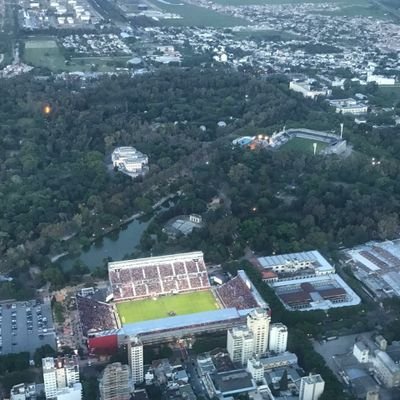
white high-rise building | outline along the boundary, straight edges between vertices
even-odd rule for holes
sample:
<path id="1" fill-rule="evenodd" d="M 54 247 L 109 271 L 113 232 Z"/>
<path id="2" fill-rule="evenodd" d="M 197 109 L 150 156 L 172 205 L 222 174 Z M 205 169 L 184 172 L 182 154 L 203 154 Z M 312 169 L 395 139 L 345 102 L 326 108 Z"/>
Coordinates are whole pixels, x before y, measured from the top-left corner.
<path id="1" fill-rule="evenodd" d="M 248 359 L 252 357 L 254 349 L 254 338 L 253 334 L 247 327 L 243 326 L 244 327 L 236 327 L 228 330 L 227 335 L 227 349 L 229 354 L 232 361 L 237 363 L 246 364 Z"/>
<path id="2" fill-rule="evenodd" d="M 254 358 L 252 358 L 247 361 L 247 370 L 252 376 L 256 383 L 261 382 L 262 382 L 264 377 L 264 365 L 258 360 Z"/>
<path id="3" fill-rule="evenodd" d="M 314 375 L 310 374 L 309 376 L 302 377 L 300 381 L 299 400 L 318 400 L 324 391 L 325 382 L 319 374 Z"/>
<path id="4" fill-rule="evenodd" d="M 263 355 L 267 352 L 268 346 L 270 319 L 270 317 L 265 309 L 257 308 L 249 313 L 247 317 L 247 326 L 243 326 L 232 328 L 227 331 L 227 350 L 233 362 L 240 363 L 245 366 L 248 360 L 254 356 L 259 356 Z"/>
<path id="5" fill-rule="evenodd" d="M 128 345 L 128 355 L 129 363 L 131 370 L 132 381 L 134 384 L 143 382 L 144 378 L 143 359 L 143 345 L 137 337 L 132 337 Z"/>
<path id="6" fill-rule="evenodd" d="M 118 362 L 111 364 L 106 366 L 103 373 L 100 383 L 99 387 L 101 400 L 129 400 L 131 396 L 132 389 L 129 377 L 129 367 Z"/>
<path id="7" fill-rule="evenodd" d="M 254 338 L 254 346 L 253 350 L 256 355 L 260 356 L 266 353 L 268 348 L 269 331 L 270 323 L 270 317 L 267 312 L 267 311 L 261 308 L 258 308 L 253 310 L 248 314 L 247 319 L 247 326 L 253 334 Z"/>
<path id="8" fill-rule="evenodd" d="M 287 348 L 288 333 L 288 329 L 284 324 L 280 323 L 275 323 L 270 325 L 269 342 L 269 350 L 278 354 L 285 352 Z"/>
<path id="9" fill-rule="evenodd" d="M 79 366 L 78 359 L 75 355 L 70 357 L 60 357 L 56 358 L 48 357 L 42 359 L 43 376 L 46 399 L 57 399 L 58 391 L 65 388 L 72 387 L 77 383 L 79 383 Z M 79 388 L 77 387 L 74 392 L 75 396 Z"/>

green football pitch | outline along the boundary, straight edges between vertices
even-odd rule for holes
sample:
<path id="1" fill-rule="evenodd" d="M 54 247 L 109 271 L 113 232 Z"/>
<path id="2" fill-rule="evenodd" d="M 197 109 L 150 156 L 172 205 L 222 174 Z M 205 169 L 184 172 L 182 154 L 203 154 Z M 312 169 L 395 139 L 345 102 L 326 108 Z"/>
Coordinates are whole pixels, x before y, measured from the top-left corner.
<path id="1" fill-rule="evenodd" d="M 283 150 L 294 150 L 294 151 L 306 153 L 313 154 L 313 143 L 316 142 L 317 144 L 317 153 L 319 153 L 326 148 L 328 144 L 320 141 L 303 138 L 296 137 L 291 139 L 280 147 Z"/>
<path id="2" fill-rule="evenodd" d="M 202 291 L 183 294 L 164 296 L 159 297 L 155 299 L 148 299 L 125 302 L 117 304 L 118 311 L 122 324 L 163 318 L 175 315 L 182 315 L 218 309 L 218 305 L 211 291 Z"/>

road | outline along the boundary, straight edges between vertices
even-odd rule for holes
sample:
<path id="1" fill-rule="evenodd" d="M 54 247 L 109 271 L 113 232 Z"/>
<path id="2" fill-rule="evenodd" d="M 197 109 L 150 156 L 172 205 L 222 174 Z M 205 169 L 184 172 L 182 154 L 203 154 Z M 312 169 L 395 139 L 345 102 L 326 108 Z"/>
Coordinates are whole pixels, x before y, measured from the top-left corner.
<path id="1" fill-rule="evenodd" d="M 370 2 L 376 5 L 393 16 L 397 19 L 400 19 L 400 13 L 394 9 L 388 6 L 387 6 L 380 1 L 378 0 L 370 0 Z"/>

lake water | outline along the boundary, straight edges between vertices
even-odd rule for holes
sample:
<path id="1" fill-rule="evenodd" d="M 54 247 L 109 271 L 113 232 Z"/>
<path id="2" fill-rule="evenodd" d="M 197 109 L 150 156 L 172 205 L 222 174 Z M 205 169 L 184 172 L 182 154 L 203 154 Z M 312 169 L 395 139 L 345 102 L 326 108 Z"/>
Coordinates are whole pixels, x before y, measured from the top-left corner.
<path id="1" fill-rule="evenodd" d="M 60 263 L 63 269 L 69 269 L 78 260 L 82 262 L 88 266 L 91 271 L 98 266 L 102 266 L 106 257 L 111 257 L 113 261 L 117 261 L 122 260 L 124 256 L 133 253 L 150 221 L 142 222 L 136 219 L 135 219 L 123 227 L 118 231 L 111 232 L 98 241 L 93 243 L 88 250 L 82 252 L 79 256 L 73 257 L 66 257 L 60 260 Z"/>

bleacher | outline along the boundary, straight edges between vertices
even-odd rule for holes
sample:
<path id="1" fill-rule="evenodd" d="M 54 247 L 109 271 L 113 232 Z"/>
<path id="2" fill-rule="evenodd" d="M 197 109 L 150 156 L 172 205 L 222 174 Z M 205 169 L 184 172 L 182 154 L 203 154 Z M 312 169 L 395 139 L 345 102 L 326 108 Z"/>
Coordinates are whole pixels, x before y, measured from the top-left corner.
<path id="1" fill-rule="evenodd" d="M 114 296 L 114 300 L 136 299 L 183 292 L 206 289 L 210 287 L 208 276 L 202 253 L 198 252 L 195 253 L 189 253 L 135 260 L 131 260 L 109 263 L 109 278 L 112 288 Z"/>
<path id="2" fill-rule="evenodd" d="M 251 291 L 246 284 L 239 275 L 222 285 L 216 288 L 216 293 L 223 306 L 226 308 L 235 308 L 239 310 L 254 308 L 258 306 L 258 304 L 253 295 Z"/>
<path id="3" fill-rule="evenodd" d="M 76 299 L 77 307 L 83 334 L 86 338 L 89 332 L 90 333 L 117 328 L 117 325 L 114 316 L 113 310 L 111 306 L 105 303 L 93 299 L 89 297 L 84 297 L 77 294 Z"/>

